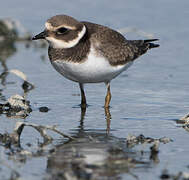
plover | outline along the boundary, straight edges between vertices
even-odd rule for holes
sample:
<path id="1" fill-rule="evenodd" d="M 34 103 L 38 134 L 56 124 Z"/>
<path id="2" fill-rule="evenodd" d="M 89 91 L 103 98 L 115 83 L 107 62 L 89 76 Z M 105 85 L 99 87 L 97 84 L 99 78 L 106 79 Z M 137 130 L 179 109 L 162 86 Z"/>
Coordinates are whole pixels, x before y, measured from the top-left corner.
<path id="1" fill-rule="evenodd" d="M 69 16 L 65 15 L 56 15 L 47 20 L 45 24 L 45 30 L 39 34 L 33 37 L 32 40 L 43 39 L 47 40 L 49 44 L 48 54 L 51 62 L 54 68 L 61 74 L 68 79 L 79 83 L 81 94 L 81 106 L 86 108 L 86 99 L 83 85 L 86 83 L 105 83 L 107 87 L 107 93 L 105 99 L 105 107 L 109 107 L 110 102 L 111 98 L 110 85 L 111 80 L 115 78 L 122 72 L 126 70 L 133 62 L 136 58 L 147 52 L 148 49 L 159 47 L 159 45 L 151 42 L 158 40 L 159 39 L 135 40 L 127 40 L 123 35 L 116 31 L 108 27 L 101 25 L 89 22 L 79 21 Z"/>

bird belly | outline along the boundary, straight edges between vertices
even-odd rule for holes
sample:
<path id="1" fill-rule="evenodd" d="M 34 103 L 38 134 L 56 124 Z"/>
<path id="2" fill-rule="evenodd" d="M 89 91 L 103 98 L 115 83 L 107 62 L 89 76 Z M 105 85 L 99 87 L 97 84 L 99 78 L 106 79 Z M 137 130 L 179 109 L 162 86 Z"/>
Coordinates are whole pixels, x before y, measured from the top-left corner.
<path id="1" fill-rule="evenodd" d="M 96 56 L 92 55 L 89 54 L 88 59 L 80 63 L 71 62 L 60 60 L 53 61 L 52 64 L 56 70 L 66 78 L 76 82 L 83 83 L 92 83 L 109 82 L 123 71 L 127 69 L 132 63 L 133 62 L 130 62 L 124 65 L 121 65 L 113 66 L 109 64 L 108 60 L 103 57 Z"/>

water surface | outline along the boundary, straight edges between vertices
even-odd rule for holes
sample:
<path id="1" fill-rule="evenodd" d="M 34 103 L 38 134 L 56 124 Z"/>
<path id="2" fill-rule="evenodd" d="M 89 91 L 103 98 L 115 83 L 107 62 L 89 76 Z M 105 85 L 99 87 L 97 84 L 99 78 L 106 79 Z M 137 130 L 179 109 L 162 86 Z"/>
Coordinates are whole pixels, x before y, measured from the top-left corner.
<path id="1" fill-rule="evenodd" d="M 149 168 L 135 168 L 130 171 L 141 179 L 158 179 L 163 169 L 167 169 L 172 173 L 176 173 L 180 171 L 188 171 L 188 160 L 189 146 L 188 142 L 189 134 L 183 129 L 176 124 L 175 120 L 188 113 L 189 109 L 188 92 L 189 92 L 188 73 L 189 62 L 188 59 L 188 42 L 187 38 L 189 26 L 188 21 L 189 13 L 188 8 L 189 2 L 186 0 L 181 1 L 171 0 L 164 1 L 164 0 L 155 1 L 145 0 L 140 1 L 132 0 L 126 0 L 114 1 L 110 0 L 100 1 L 88 1 L 84 0 L 72 1 L 63 1 L 57 0 L 50 2 L 40 0 L 37 2 L 20 0 L 14 1 L 8 0 L 1 3 L 0 11 L 1 13 L 1 18 L 9 17 L 19 20 L 23 25 L 27 29 L 33 34 L 39 33 L 43 30 L 46 19 L 56 14 L 67 14 L 73 16 L 79 20 L 85 20 L 106 25 L 115 29 L 121 29 L 126 27 L 135 28 L 148 34 L 152 34 L 155 38 L 159 38 L 160 48 L 154 49 L 138 59 L 127 71 L 111 82 L 112 98 L 110 111 L 111 115 L 111 127 L 110 134 L 115 138 L 125 138 L 130 134 L 138 135 L 143 134 L 154 138 L 167 137 L 171 138 L 173 142 L 160 145 L 160 151 L 158 155 L 159 163 L 152 163 Z M 8 69 L 18 69 L 26 73 L 29 80 L 35 85 L 35 89 L 29 92 L 27 98 L 31 103 L 33 111 L 25 120 L 12 118 L 8 118 L 4 115 L 0 115 L 0 133 L 12 132 L 16 122 L 21 120 L 27 122 L 45 125 L 52 125 L 57 124 L 59 129 L 68 134 L 73 134 L 77 131 L 81 131 L 87 133 L 92 133 L 105 138 L 104 133 L 106 134 L 106 119 L 103 106 L 106 90 L 104 84 L 90 84 L 85 86 L 87 99 L 89 104 L 84 119 L 81 126 L 81 110 L 78 105 L 80 101 L 79 90 L 78 85 L 64 78 L 55 71 L 51 66 L 47 56 L 47 49 L 26 48 L 25 43 L 19 42 L 15 44 L 16 52 L 14 49 L 11 55 L 4 61 Z M 19 163 L 11 160 L 7 160 L 8 164 L 19 172 L 23 178 L 28 177 L 31 179 L 41 179 L 46 176 L 48 159 L 45 155 L 40 157 L 29 158 L 23 163 Z M 6 99 L 13 94 L 22 94 L 21 83 L 20 79 L 8 73 L 6 79 L 6 83 L 1 85 L 1 90 L 2 96 Z M 29 142 L 37 143 L 39 136 L 32 128 L 26 128 L 23 133 L 22 138 L 23 146 Z M 130 32 L 125 35 L 128 39 L 140 39 L 147 38 L 134 32 Z M 136 179 L 126 171 L 119 174 L 123 179 Z M 42 113 L 37 109 L 42 106 L 47 106 L 51 110 L 47 113 Z M 1 146 L 1 156 L 6 160 L 5 149 Z M 0 173 L 6 177 L 6 166 Z M 5 69 L 1 65 L 0 69 L 2 73 Z M 41 55 L 46 55 L 43 61 Z"/>

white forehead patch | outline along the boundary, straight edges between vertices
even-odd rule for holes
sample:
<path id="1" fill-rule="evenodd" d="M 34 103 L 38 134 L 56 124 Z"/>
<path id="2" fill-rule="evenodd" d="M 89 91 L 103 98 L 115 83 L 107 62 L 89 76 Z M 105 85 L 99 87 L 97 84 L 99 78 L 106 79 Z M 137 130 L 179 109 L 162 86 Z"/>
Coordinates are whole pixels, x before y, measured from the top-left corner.
<path id="1" fill-rule="evenodd" d="M 48 44 L 54 48 L 70 48 L 75 46 L 80 40 L 84 35 L 86 31 L 86 26 L 85 28 L 84 24 L 82 29 L 78 34 L 77 38 L 74 39 L 67 42 L 63 41 L 65 40 L 60 40 L 53 37 L 46 37 L 46 40 L 50 43 Z"/>
<path id="2" fill-rule="evenodd" d="M 45 25 L 46 29 L 50 30 L 54 30 L 54 28 L 50 23 L 46 22 Z"/>

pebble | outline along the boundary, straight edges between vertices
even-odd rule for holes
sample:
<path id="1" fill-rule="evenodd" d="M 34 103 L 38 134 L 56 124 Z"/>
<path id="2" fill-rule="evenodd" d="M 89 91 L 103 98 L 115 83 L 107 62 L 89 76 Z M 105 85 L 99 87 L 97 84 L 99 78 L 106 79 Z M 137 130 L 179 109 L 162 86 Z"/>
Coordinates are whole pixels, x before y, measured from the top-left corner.
<path id="1" fill-rule="evenodd" d="M 40 107 L 39 110 L 41 112 L 48 112 L 49 110 L 49 108 L 44 106 L 45 107 Z"/>

